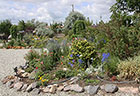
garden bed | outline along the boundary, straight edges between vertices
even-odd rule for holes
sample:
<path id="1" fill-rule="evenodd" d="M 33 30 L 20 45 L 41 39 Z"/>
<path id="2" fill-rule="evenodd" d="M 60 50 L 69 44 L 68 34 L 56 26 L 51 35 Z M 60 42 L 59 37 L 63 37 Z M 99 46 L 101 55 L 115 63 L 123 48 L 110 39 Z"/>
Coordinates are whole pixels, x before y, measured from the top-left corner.
<path id="1" fill-rule="evenodd" d="M 65 88 L 67 88 L 66 86 L 69 86 L 74 85 L 75 87 L 75 84 L 81 85 L 78 87 L 83 88 L 82 91 L 86 85 L 87 86 L 94 86 L 92 87 L 97 86 L 99 85 L 101 89 L 103 85 L 109 84 L 109 83 L 100 81 L 100 82 L 97 83 L 97 81 L 95 85 L 94 81 L 95 82 L 94 80 L 98 80 L 98 78 L 96 78 L 96 75 L 92 75 L 93 76 L 84 77 L 86 78 L 87 80 L 87 78 L 92 80 L 90 81 L 91 80 L 87 81 L 89 83 L 87 84 L 86 84 L 84 79 L 82 80 L 79 79 L 78 81 L 73 84 L 66 84 L 70 82 L 69 80 L 66 81 L 65 80 L 67 79 L 68 78 L 64 78 L 57 80 L 53 80 L 47 83 L 58 82 L 63 81 L 64 79 L 65 82 L 64 82 L 57 84 L 52 84 L 48 85 L 45 87 L 44 86 L 36 87 L 38 88 L 42 91 L 40 92 L 43 92 L 43 89 L 42 88 L 46 88 L 47 86 L 48 86 L 50 87 L 49 91 L 53 85 L 58 86 L 55 88 L 59 88 L 61 86 L 65 86 Z M 127 84 L 117 84 L 117 83 L 113 85 L 117 85 L 118 88 L 125 88 L 125 91 L 127 89 L 131 89 L 129 88 L 133 89 L 134 88 L 138 88 L 135 90 L 138 90 L 139 84 L 134 83 L 130 84 L 125 83 Z M 14 84 L 21 82 L 28 84 L 28 86 L 37 81 L 33 80 L 29 80 L 28 78 L 23 78 L 19 77 L 22 78 L 17 82 Z M 109 77 L 108 79 L 104 79 L 110 82 L 110 85 L 111 84 L 115 82 L 116 81 L 111 81 L 111 80 Z M 58 70 L 61 69 L 63 69 L 59 66 L 56 67 L 58 68 L 54 68 Z M 49 93 L 54 93 L 56 92 L 52 92 L 48 91 L 47 93 L 51 92 Z M 100 89 L 99 91 L 98 89 L 99 93 L 96 94 L 99 94 L 100 93 Z M 69 89 L 66 90 L 66 89 L 62 89 L 66 91 Z M 137 92 L 138 95 L 138 91 L 136 91 L 133 93 Z M 79 92 L 78 90 L 78 93 L 79 94 L 82 94 L 80 93 Z M 15 89 L 17 90 L 15 86 L 14 89 Z M 68 90 L 72 90 L 74 89 L 70 89 Z M 25 64 L 26 63 L 22 64 L 25 65 Z M 54 73 L 56 71 L 55 69 Z M 9 83 L 5 84 L 8 85 L 8 84 Z M 59 90 L 57 89 L 56 89 L 57 91 Z M 33 92 L 34 92 L 34 90 L 32 90 Z M 35 92 L 39 92 L 37 91 L 35 91 Z M 123 90 L 124 90 L 124 89 L 120 89 Z M 10 82 L 9 80 L 8 82 Z M 36 88 L 34 89 L 36 90 Z M 105 90 L 104 88 L 103 90 Z M 106 94 L 108 94 L 107 92 Z M 114 94 L 116 94 L 115 92 Z"/>

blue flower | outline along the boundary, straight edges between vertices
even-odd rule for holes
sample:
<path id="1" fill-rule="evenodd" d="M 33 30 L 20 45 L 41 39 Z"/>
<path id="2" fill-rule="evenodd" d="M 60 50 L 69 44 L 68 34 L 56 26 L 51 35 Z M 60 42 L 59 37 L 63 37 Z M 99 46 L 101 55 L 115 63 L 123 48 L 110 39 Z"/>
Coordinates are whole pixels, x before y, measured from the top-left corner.
<path id="1" fill-rule="evenodd" d="M 104 40 L 104 43 L 106 43 L 106 40 Z"/>
<path id="2" fill-rule="evenodd" d="M 77 54 L 77 58 L 78 57 L 81 55 Z"/>
<path id="3" fill-rule="evenodd" d="M 80 59 L 78 61 L 81 65 L 83 61 Z"/>
<path id="4" fill-rule="evenodd" d="M 74 63 L 75 61 L 73 58 L 72 62 Z"/>
<path id="5" fill-rule="evenodd" d="M 70 57 L 73 57 L 73 54 L 71 54 Z"/>
<path id="6" fill-rule="evenodd" d="M 69 63 L 72 68 L 73 66 L 73 64 L 69 62 L 68 65 Z"/>
<path id="7" fill-rule="evenodd" d="M 99 44 L 102 40 L 105 44 L 106 42 L 106 40 L 104 39 L 102 39 L 98 41 Z"/>
<path id="8" fill-rule="evenodd" d="M 71 65 L 72 68 L 73 66 L 73 64 L 69 64 Z"/>
<path id="9" fill-rule="evenodd" d="M 102 56 L 103 57 L 101 61 L 102 61 L 102 63 L 106 61 L 110 55 L 110 53 L 105 54 L 107 53 L 103 53 Z"/>

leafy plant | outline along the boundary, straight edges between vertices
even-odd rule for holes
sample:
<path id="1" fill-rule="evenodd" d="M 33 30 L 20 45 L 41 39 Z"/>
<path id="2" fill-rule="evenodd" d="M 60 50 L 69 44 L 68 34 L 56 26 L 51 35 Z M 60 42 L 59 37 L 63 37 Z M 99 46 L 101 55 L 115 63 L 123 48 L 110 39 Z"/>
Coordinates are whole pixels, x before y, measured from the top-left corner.
<path id="1" fill-rule="evenodd" d="M 79 34 L 77 33 L 82 34 L 83 30 L 84 32 L 86 28 L 86 24 L 85 24 L 84 20 L 79 20 L 75 21 L 75 22 L 73 26 L 73 33 L 75 34 Z"/>
<path id="2" fill-rule="evenodd" d="M 118 65 L 118 71 L 120 72 L 119 76 L 122 78 L 127 79 L 132 79 L 139 78 L 140 74 L 140 56 L 136 56 L 133 58 L 129 58 L 128 60 L 120 61 L 120 63 Z"/>
<path id="3" fill-rule="evenodd" d="M 67 32 L 72 29 L 72 28 L 74 24 L 77 20 L 85 20 L 85 16 L 84 18 L 83 14 L 80 13 L 75 11 L 73 12 L 74 11 L 70 12 L 68 17 L 66 17 L 66 19 L 64 23 L 64 28 L 63 28 L 65 32 L 65 34 L 69 34 Z"/>
<path id="4" fill-rule="evenodd" d="M 57 34 L 62 32 L 62 23 L 52 23 L 54 24 L 50 24 L 51 31 L 52 29 L 53 31 L 53 32 Z"/>
<path id="5" fill-rule="evenodd" d="M 94 67 L 97 66 L 98 62 L 99 64 L 99 59 L 97 53 L 96 49 L 95 51 L 95 46 L 94 44 L 87 41 L 88 40 L 83 40 L 79 39 L 81 40 L 74 40 L 72 44 L 71 48 L 69 52 L 68 59 L 69 59 L 68 62 L 68 66 L 80 68 L 81 66 L 81 68 L 85 68 L 85 69 L 89 67 L 89 66 L 91 63 Z"/>
<path id="6" fill-rule="evenodd" d="M 38 25 L 36 29 L 35 30 L 35 34 L 39 36 L 46 36 L 53 37 L 54 36 L 54 32 L 49 28 L 48 29 L 47 24 L 43 23 L 39 25 Z"/>
<path id="7" fill-rule="evenodd" d="M 96 85 L 100 83 L 100 80 L 94 79 L 86 79 L 85 82 L 87 84 L 95 84 Z"/>
<path id="8" fill-rule="evenodd" d="M 41 85 L 46 86 L 44 85 L 48 85 L 46 84 L 51 80 L 51 76 L 48 74 L 44 74 L 41 76 L 39 76 L 39 79 L 41 83 Z"/>
<path id="9" fill-rule="evenodd" d="M 24 20 L 22 20 L 18 22 L 17 30 L 20 31 L 26 30 L 25 29 L 26 26 Z"/>
<path id="10" fill-rule="evenodd" d="M 2 20 L 4 21 L 0 22 L 0 32 L 2 35 L 3 33 L 6 38 L 4 39 L 7 39 L 10 34 L 10 28 L 12 25 L 11 21 L 9 20 Z"/>
<path id="11" fill-rule="evenodd" d="M 12 38 L 17 39 L 17 34 L 18 30 L 17 29 L 17 25 L 12 25 L 10 28 L 10 34 Z"/>
<path id="12" fill-rule="evenodd" d="M 66 78 L 68 78 L 76 75 L 76 72 L 75 72 L 71 70 L 64 71 L 62 70 L 57 70 L 55 73 L 55 77 L 59 79 Z"/>
<path id="13" fill-rule="evenodd" d="M 117 71 L 119 60 L 120 62 L 119 58 L 114 56 L 110 56 L 107 61 L 104 65 L 103 68 L 105 69 L 105 73 L 109 76 L 115 75 L 119 74 L 118 69 Z"/>
<path id="14" fill-rule="evenodd" d="M 27 53 L 29 54 L 26 54 L 25 58 L 24 56 L 25 60 L 26 60 L 30 62 L 31 61 L 35 59 L 39 59 L 40 56 L 38 52 L 34 50 L 31 50 Z"/>

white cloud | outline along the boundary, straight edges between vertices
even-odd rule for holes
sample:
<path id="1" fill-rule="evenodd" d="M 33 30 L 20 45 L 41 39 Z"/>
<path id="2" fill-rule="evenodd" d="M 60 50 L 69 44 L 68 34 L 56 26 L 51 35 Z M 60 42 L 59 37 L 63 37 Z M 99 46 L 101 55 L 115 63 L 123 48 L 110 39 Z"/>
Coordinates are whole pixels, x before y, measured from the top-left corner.
<path id="1" fill-rule="evenodd" d="M 18 22 L 17 21 L 22 19 L 25 20 L 33 19 L 34 18 L 40 21 L 52 22 L 53 20 L 56 21 L 64 21 L 65 19 L 65 18 L 71 10 L 71 5 L 74 4 L 75 6 L 75 10 L 79 11 L 85 15 L 85 16 L 90 17 L 90 19 L 94 20 L 94 22 L 98 21 L 100 20 L 100 16 L 102 16 L 104 21 L 108 21 L 109 19 L 110 14 L 109 9 L 115 2 L 115 0 L 6 0 L 0 0 L 0 20 L 5 19 L 10 19 L 14 22 Z"/>

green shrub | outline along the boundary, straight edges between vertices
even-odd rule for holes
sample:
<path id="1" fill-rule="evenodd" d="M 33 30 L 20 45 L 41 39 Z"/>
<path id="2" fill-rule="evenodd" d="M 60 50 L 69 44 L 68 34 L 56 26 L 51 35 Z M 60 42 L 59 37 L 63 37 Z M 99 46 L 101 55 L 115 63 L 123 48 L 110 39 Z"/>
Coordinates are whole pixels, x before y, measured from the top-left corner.
<path id="1" fill-rule="evenodd" d="M 52 29 L 54 33 L 57 34 L 62 32 L 62 23 L 52 23 L 54 24 L 50 24 L 51 31 Z"/>
<path id="2" fill-rule="evenodd" d="M 33 34 L 26 34 L 23 36 L 23 40 L 29 45 L 27 46 L 32 46 L 33 44 L 32 45 L 33 41 L 32 40 L 34 39 Z"/>
<path id="3" fill-rule="evenodd" d="M 103 68 L 105 69 L 105 73 L 109 76 L 116 75 L 119 73 L 118 70 L 117 71 L 119 61 L 120 61 L 118 57 L 112 56 L 110 56 L 107 61 L 104 65 Z"/>
<path id="4" fill-rule="evenodd" d="M 22 31 L 25 30 L 26 25 L 25 24 L 24 20 L 22 20 L 18 22 L 17 29 L 18 31 Z"/>
<path id="5" fill-rule="evenodd" d="M 72 44 L 71 48 L 69 52 L 68 59 L 69 59 L 68 62 L 68 66 L 80 68 L 84 68 L 84 69 L 88 68 L 91 63 L 94 67 L 99 63 L 99 59 L 98 57 L 96 49 L 95 51 L 95 46 L 94 44 L 89 42 L 86 40 L 74 40 Z"/>
<path id="6" fill-rule="evenodd" d="M 47 73 L 53 69 L 55 66 L 56 68 L 57 62 L 56 64 L 56 59 L 54 55 L 56 54 L 53 53 L 49 53 L 48 57 L 47 55 L 43 55 L 41 56 L 39 61 L 36 65 L 36 67 L 37 67 L 45 73 Z M 53 56 L 54 56 L 54 57 L 53 58 Z"/>
<path id="7" fill-rule="evenodd" d="M 40 56 L 38 52 L 34 50 L 30 50 L 26 55 L 24 58 L 25 58 L 25 60 L 29 61 L 29 62 L 35 59 L 39 59 Z"/>
<path id="8" fill-rule="evenodd" d="M 55 73 L 55 77 L 59 79 L 65 78 L 66 76 L 65 77 L 66 71 L 61 70 L 57 70 Z"/>
<path id="9" fill-rule="evenodd" d="M 122 25 L 124 24 L 120 22 L 124 22 L 120 20 L 124 18 L 120 15 L 119 14 L 120 18 L 118 17 L 118 15 L 116 19 L 114 19 L 108 23 L 100 22 L 99 23 L 95 29 L 95 30 L 94 34 L 90 34 L 93 35 L 95 42 L 99 45 L 97 46 L 98 50 L 100 50 L 105 51 L 110 53 L 115 56 L 120 57 L 118 58 L 122 60 L 127 58 L 129 57 L 132 57 L 137 54 L 137 53 L 140 49 L 140 47 L 138 46 L 140 43 L 139 38 L 140 34 L 140 30 L 137 26 L 139 25 L 128 26 Z M 107 41 L 106 42 L 104 45 L 102 43 L 98 43 L 98 42 L 103 39 Z M 121 21 L 116 20 L 118 19 Z"/>
<path id="10" fill-rule="evenodd" d="M 85 82 L 87 84 L 95 84 L 96 85 L 100 83 L 100 80 L 93 79 L 95 80 L 91 79 L 86 79 Z"/>
<path id="11" fill-rule="evenodd" d="M 73 28 L 73 33 L 76 34 L 82 34 L 83 30 L 84 32 L 86 28 L 85 21 L 83 20 L 78 20 L 74 23 Z"/>
<path id="12" fill-rule="evenodd" d="M 11 21 L 9 20 L 2 20 L 4 21 L 0 22 L 0 34 L 4 34 L 7 39 L 10 34 L 10 28 L 12 25 Z"/>
<path id="13" fill-rule="evenodd" d="M 124 61 L 120 61 L 120 63 L 118 65 L 118 71 L 120 72 L 119 76 L 122 78 L 127 79 L 132 79 L 139 78 L 140 76 L 140 56 L 136 56 L 133 58 L 129 58 L 129 59 Z"/>
<path id="14" fill-rule="evenodd" d="M 69 30 L 71 30 L 74 24 L 77 20 L 85 20 L 85 16 L 84 18 L 83 14 L 80 13 L 75 11 L 73 12 L 74 11 L 70 12 L 68 17 L 66 17 L 66 19 L 64 23 L 64 28 L 63 28 L 65 32 L 65 34 L 68 34 Z"/>
<path id="15" fill-rule="evenodd" d="M 32 42 L 32 46 L 34 46 L 34 48 L 42 48 L 46 47 L 46 45 L 48 41 L 48 37 L 46 36 L 41 36 L 39 37 L 34 37 L 33 41 Z"/>
<path id="16" fill-rule="evenodd" d="M 17 31 L 18 33 L 17 26 L 16 25 L 12 25 L 10 28 L 10 34 L 12 38 L 17 39 Z"/>
<path id="17" fill-rule="evenodd" d="M 76 75 L 76 73 L 75 72 L 71 70 L 65 71 L 61 70 L 57 70 L 55 73 L 55 77 L 59 79 L 72 77 Z"/>
<path id="18" fill-rule="evenodd" d="M 39 36 L 49 36 L 50 38 L 54 36 L 54 32 L 49 28 L 47 28 L 47 24 L 43 24 L 45 23 L 41 24 L 38 26 L 37 27 L 35 30 L 35 34 Z"/>
<path id="19" fill-rule="evenodd" d="M 10 43 L 9 41 L 7 45 L 10 46 L 14 46 L 14 45 L 16 41 L 15 39 L 11 39 Z"/>
<path id="20" fill-rule="evenodd" d="M 122 26 L 118 29 L 114 28 L 112 29 L 113 35 L 110 39 L 109 37 L 110 41 L 110 45 L 109 43 L 108 48 L 110 49 L 111 53 L 112 53 L 116 56 L 117 56 L 121 59 L 131 57 L 135 55 L 140 49 L 140 47 L 138 46 L 140 43 L 139 38 L 140 34 L 138 29 L 137 28 L 132 26 L 133 27 L 128 27 Z"/>

